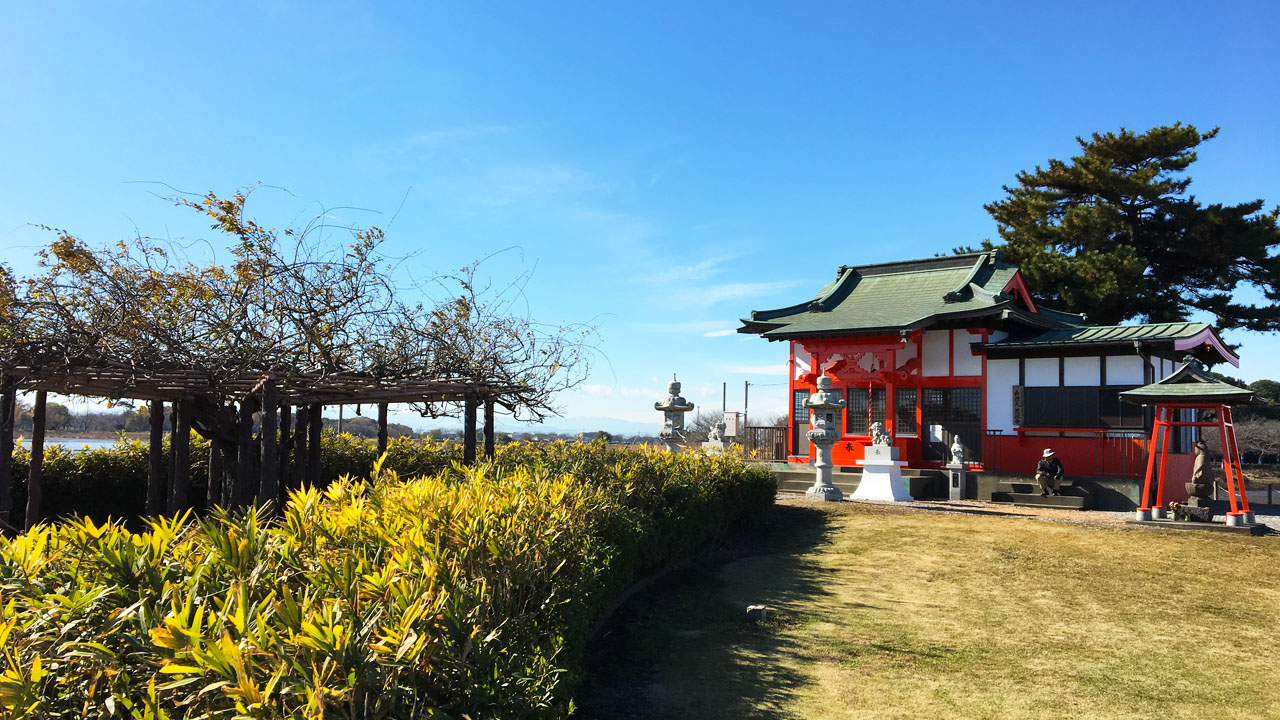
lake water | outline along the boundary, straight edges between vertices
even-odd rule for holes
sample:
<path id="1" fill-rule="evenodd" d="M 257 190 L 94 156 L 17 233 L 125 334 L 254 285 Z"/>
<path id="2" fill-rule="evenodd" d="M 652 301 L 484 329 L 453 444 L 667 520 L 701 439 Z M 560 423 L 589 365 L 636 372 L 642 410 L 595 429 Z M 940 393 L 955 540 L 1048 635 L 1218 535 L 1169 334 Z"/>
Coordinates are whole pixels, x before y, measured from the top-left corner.
<path id="1" fill-rule="evenodd" d="M 116 438 L 46 438 L 45 442 L 45 446 L 60 445 L 69 450 L 74 451 L 83 451 L 87 445 L 89 449 L 96 449 L 113 448 L 116 443 Z M 30 448 L 30 438 L 24 440 L 23 446 Z"/>

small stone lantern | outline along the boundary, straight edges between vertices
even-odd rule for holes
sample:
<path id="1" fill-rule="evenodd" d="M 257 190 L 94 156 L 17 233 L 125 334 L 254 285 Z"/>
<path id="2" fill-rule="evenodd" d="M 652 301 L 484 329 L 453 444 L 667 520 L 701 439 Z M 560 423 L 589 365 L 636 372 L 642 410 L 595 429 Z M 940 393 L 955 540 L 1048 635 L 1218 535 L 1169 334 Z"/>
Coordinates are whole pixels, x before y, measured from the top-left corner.
<path id="1" fill-rule="evenodd" d="M 654 404 L 655 409 L 664 413 L 664 425 L 658 436 L 665 446 L 668 452 L 676 453 L 680 451 L 680 444 L 684 439 L 685 434 L 684 423 L 684 414 L 694 409 L 694 404 L 687 401 L 679 395 L 682 384 L 674 380 L 668 386 L 669 396 Z"/>
<path id="2" fill-rule="evenodd" d="M 804 408 L 811 411 L 813 420 L 812 429 L 807 432 L 807 439 L 816 446 L 815 471 L 815 484 L 806 491 L 806 499 L 828 501 L 843 501 L 843 493 L 832 484 L 832 472 L 831 451 L 833 446 L 840 438 L 841 434 L 839 424 L 845 402 L 840 393 L 831 389 L 831 379 L 824 375 L 816 380 L 817 391 L 809 396 L 803 403 Z"/>

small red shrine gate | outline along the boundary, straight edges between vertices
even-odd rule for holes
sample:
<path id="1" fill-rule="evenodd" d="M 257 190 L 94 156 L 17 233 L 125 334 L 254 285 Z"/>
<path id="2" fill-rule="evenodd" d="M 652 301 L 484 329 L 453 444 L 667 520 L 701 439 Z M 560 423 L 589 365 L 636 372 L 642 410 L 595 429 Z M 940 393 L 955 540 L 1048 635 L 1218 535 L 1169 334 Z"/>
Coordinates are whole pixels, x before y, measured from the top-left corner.
<path id="1" fill-rule="evenodd" d="M 1196 360 L 1188 358 L 1179 369 L 1165 379 L 1121 394 L 1129 402 L 1155 406 L 1155 417 L 1148 447 L 1148 456 L 1141 504 L 1136 512 L 1136 520 L 1143 521 L 1166 518 L 1165 491 L 1169 438 L 1175 428 L 1218 428 L 1222 448 L 1224 477 L 1227 484 L 1230 509 L 1227 514 L 1226 526 L 1253 525 L 1254 517 L 1249 507 L 1243 471 L 1238 450 L 1231 409 L 1233 404 L 1258 404 L 1257 399 L 1250 390 L 1225 383 L 1209 376 Z M 1206 410 L 1214 413 L 1214 420 L 1176 420 L 1175 410 L 1193 410 L 1198 417 Z M 1156 469 L 1157 447 L 1160 457 L 1158 473 Z M 1155 483 L 1154 499 L 1151 492 L 1154 479 Z"/>

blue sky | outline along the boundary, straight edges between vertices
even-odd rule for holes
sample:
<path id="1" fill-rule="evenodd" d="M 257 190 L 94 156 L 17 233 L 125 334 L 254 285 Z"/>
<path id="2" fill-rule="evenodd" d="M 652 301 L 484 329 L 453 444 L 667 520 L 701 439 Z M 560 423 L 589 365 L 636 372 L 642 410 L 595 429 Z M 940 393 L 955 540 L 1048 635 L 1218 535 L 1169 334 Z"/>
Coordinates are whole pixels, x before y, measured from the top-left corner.
<path id="1" fill-rule="evenodd" d="M 1223 129 L 1194 166 L 1192 192 L 1205 201 L 1280 200 L 1280 4 L 1259 1 L 1216 3 L 573 3 L 10 3 L 0 30 L 0 257 L 24 273 L 48 235 L 31 224 L 50 224 L 102 243 L 142 233 L 192 239 L 210 235 L 201 224 L 157 197 L 175 189 L 228 193 L 257 181 L 289 190 L 254 195 L 258 219 L 280 226 L 325 208 L 355 223 L 390 225 L 388 250 L 442 272 L 510 247 L 485 265 L 497 279 L 534 269 L 526 292 L 532 316 L 547 323 L 588 322 L 599 326 L 599 350 L 586 386 L 561 398 L 570 427 L 659 425 L 652 406 L 675 371 L 693 402 L 719 408 L 721 383 L 729 383 L 730 409 L 741 409 L 744 380 L 752 382 L 751 410 L 771 415 L 785 410 L 785 346 L 730 333 L 749 311 L 804 300 L 832 277 L 836 266 L 927 256 L 997 235 L 983 204 L 999 198 L 1018 170 L 1074 154 L 1077 134 L 1182 122 Z M 1244 379 L 1280 376 L 1277 337 L 1237 332 Z"/>

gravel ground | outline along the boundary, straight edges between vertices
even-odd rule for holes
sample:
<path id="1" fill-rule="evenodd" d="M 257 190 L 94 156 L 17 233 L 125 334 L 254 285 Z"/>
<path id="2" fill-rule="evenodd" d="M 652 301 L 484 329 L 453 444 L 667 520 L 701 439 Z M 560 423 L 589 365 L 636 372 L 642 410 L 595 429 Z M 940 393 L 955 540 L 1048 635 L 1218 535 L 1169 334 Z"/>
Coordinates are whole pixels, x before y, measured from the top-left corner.
<path id="1" fill-rule="evenodd" d="M 1121 525 L 1134 518 L 1133 511 L 1120 512 L 1089 510 L 1076 510 L 1042 507 L 1013 505 L 1005 503 L 993 503 L 974 500 L 944 501 L 939 500 L 892 503 L 898 507 L 911 508 L 927 511 L 1009 516 L 1019 516 L 1044 521 L 1089 524 Z M 1270 528 L 1269 535 L 1280 535 L 1280 506 L 1255 505 L 1250 508 L 1254 511 L 1256 521 Z M 790 500 L 803 499 L 803 494 L 781 492 L 778 497 Z M 1218 520 L 1223 521 L 1220 514 Z"/>

